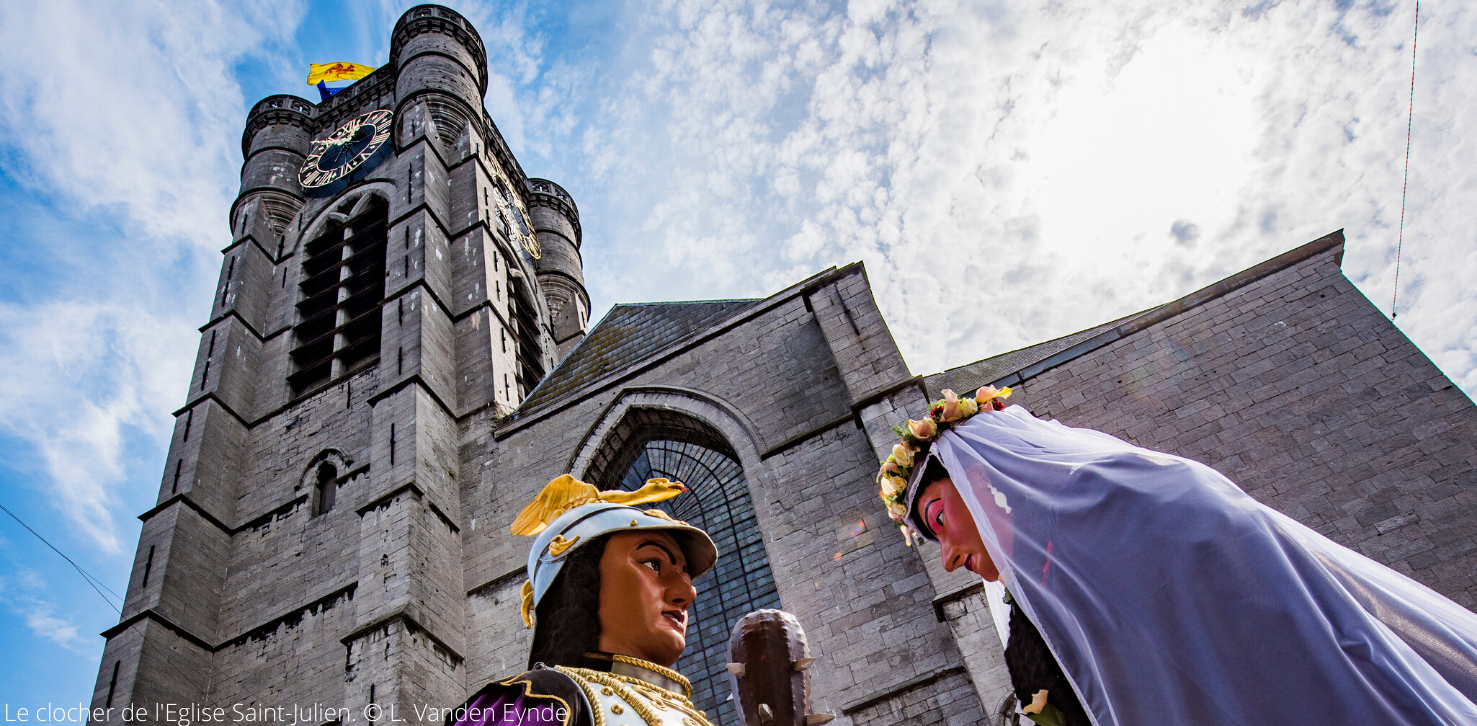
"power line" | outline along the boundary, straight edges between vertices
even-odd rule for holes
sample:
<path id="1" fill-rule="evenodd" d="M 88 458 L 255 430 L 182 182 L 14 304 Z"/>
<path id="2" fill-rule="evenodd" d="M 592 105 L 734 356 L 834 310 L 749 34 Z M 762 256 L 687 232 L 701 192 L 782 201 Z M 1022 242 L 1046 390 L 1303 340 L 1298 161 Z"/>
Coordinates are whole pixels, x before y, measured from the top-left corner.
<path id="1" fill-rule="evenodd" d="M 84 570 L 70 558 L 63 553 L 7 508 L 0 504 L 0 511 L 3 511 L 28 531 L 35 536 L 74 567 L 103 599 L 121 615 L 121 611 L 102 593 L 103 589 L 119 598 L 120 602 L 124 599 Z M 188 673 L 166 656 L 161 661 L 186 682 L 192 682 L 197 674 Z M 246 690 L 257 699 L 257 703 L 266 704 L 267 700 L 254 688 L 243 680 L 238 680 L 237 684 Z"/>
<path id="2" fill-rule="evenodd" d="M 1417 0 L 1415 10 L 1415 19 L 1413 32 L 1412 53 L 1412 70 L 1410 88 L 1410 96 L 1408 113 L 1407 144 L 1405 155 L 1405 166 L 1402 193 L 1401 211 L 1397 244 L 1397 258 L 1395 270 L 1394 289 L 1392 293 L 1392 320 L 1398 316 L 1396 305 L 1398 297 L 1398 281 L 1403 242 L 1403 224 L 1405 215 L 1406 197 L 1408 186 L 1408 175 L 1411 141 L 1411 131 L 1413 124 L 1413 103 L 1415 87 L 1416 61 L 1416 48 L 1418 37 L 1419 4 Z"/>
<path id="3" fill-rule="evenodd" d="M 88 573 L 23 521 L 6 507 L 0 504 L 0 511 L 3 511 L 40 540 L 74 567 L 94 589 L 116 611 L 120 610 L 103 593 L 98 586 L 122 600 L 123 598 Z M 188 673 L 167 657 L 160 660 L 184 680 L 191 683 L 197 674 Z M 244 688 L 253 696 L 257 698 L 257 703 L 267 704 L 267 699 L 263 698 L 259 692 L 244 681 L 237 680 L 237 684 Z"/>
<path id="4" fill-rule="evenodd" d="M 21 525 L 69 563 L 81 574 L 88 583 L 107 603 L 111 607 L 121 615 L 121 610 L 108 599 L 99 588 L 100 585 L 120 601 L 124 600 L 104 585 L 96 578 L 92 576 L 33 529 L 7 508 L 0 504 L 0 509 Z"/>

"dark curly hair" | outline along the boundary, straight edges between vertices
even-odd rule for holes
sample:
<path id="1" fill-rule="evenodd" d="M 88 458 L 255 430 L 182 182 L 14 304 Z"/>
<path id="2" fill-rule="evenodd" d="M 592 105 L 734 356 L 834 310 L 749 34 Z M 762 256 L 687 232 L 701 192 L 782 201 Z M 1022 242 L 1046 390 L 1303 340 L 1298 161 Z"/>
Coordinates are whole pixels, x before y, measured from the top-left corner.
<path id="1" fill-rule="evenodd" d="M 917 457 L 925 457 L 926 462 L 924 471 L 916 485 L 916 491 L 912 494 L 915 498 L 921 495 L 923 490 L 936 481 L 946 478 L 950 478 L 950 474 L 941 462 L 936 458 L 928 456 L 926 450 L 918 452 Z M 928 539 L 932 541 L 937 541 L 937 537 L 930 526 L 924 520 L 922 512 L 914 509 L 910 511 L 910 519 L 914 527 Z"/>
<path id="2" fill-rule="evenodd" d="M 931 457 L 927 459 L 925 470 L 919 481 L 918 486 L 921 490 L 936 481 L 946 478 L 950 478 L 950 474 L 938 458 Z"/>
<path id="3" fill-rule="evenodd" d="M 1053 656 L 1043 637 L 1018 604 L 1011 602 L 1010 609 L 1008 644 L 1004 654 L 1014 693 L 1021 704 L 1030 704 L 1035 693 L 1043 689 L 1048 690 L 1048 703 L 1055 705 L 1062 715 L 1064 726 L 1091 726 L 1091 722 L 1060 666 Z"/>
<path id="4" fill-rule="evenodd" d="M 598 613 L 601 580 L 599 566 L 609 535 L 605 535 L 591 540 L 572 552 L 536 609 L 536 625 L 528 662 L 530 670 L 537 662 L 547 666 L 561 665 L 573 667 L 582 666 L 581 657 L 584 653 L 598 651 L 601 631 Z"/>

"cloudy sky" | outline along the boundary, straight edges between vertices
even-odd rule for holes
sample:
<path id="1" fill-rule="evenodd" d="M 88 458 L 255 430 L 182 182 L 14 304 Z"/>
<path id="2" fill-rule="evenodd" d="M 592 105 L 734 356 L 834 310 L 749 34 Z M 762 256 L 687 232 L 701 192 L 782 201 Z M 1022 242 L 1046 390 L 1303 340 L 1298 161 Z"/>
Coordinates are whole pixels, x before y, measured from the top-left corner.
<path id="1" fill-rule="evenodd" d="M 1349 236 L 1343 271 L 1387 316 L 1391 311 L 1410 87 L 1413 2 L 1144 2 L 1137 0 L 856 1 L 852 3 L 600 2 L 450 2 L 478 26 L 489 50 L 488 108 L 528 173 L 559 181 L 581 205 L 586 274 L 597 317 L 614 302 L 764 296 L 827 267 L 861 260 L 913 372 L 929 373 L 1088 327 L 1177 297 L 1341 227 Z M 179 407 L 227 237 L 227 208 L 236 191 L 242 122 L 252 102 L 271 93 L 313 94 L 303 82 L 308 62 L 385 63 L 391 27 L 408 3 L 331 2 L 224 5 L 203 0 L 102 3 L 53 0 L 0 3 L 0 502 L 118 592 L 124 591 L 142 513 L 155 499 L 173 409 Z M 1477 206 L 1477 8 L 1457 0 L 1423 4 L 1397 324 L 1466 392 L 1477 395 L 1477 235 L 1466 216 Z M 112 610 L 67 564 L 0 512 L 0 704 L 88 700 Z"/>

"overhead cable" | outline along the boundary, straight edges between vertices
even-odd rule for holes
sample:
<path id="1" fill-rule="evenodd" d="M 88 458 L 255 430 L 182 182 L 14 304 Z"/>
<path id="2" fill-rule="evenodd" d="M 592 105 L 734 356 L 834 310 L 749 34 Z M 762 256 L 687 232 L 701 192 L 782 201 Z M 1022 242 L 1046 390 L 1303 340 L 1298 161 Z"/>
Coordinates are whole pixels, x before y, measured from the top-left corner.
<path id="1" fill-rule="evenodd" d="M 0 509 L 8 515 L 64 559 L 77 570 L 107 604 L 121 615 L 121 610 L 100 590 L 99 586 L 111 593 L 121 601 L 124 599 L 116 594 L 87 572 L 38 533 L 7 508 L 0 504 Z"/>
<path id="2" fill-rule="evenodd" d="M 1415 19 L 1412 46 L 1412 69 L 1410 87 L 1410 95 L 1408 112 L 1407 143 L 1405 155 L 1405 166 L 1402 190 L 1401 211 L 1397 241 L 1397 256 L 1395 270 L 1391 312 L 1392 321 L 1398 315 L 1396 304 L 1398 297 L 1398 282 L 1403 243 L 1403 226 L 1405 215 L 1406 197 L 1408 186 L 1408 176 L 1411 142 L 1411 132 L 1413 124 L 1413 103 L 1415 88 L 1416 56 L 1416 46 L 1418 35 L 1419 4 L 1417 0 L 1415 10 Z"/>

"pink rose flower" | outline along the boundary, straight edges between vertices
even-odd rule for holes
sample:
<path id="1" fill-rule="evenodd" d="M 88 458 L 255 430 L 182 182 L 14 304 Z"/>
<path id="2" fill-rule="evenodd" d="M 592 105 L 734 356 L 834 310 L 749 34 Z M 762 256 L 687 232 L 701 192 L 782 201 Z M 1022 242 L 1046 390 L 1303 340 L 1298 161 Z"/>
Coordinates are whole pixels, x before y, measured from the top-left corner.
<path id="1" fill-rule="evenodd" d="M 930 418 L 926 418 L 920 421 L 915 421 L 909 420 L 908 425 L 910 432 L 918 439 L 924 441 L 930 441 L 937 434 L 938 430 L 937 424 Z"/>
<path id="2" fill-rule="evenodd" d="M 882 488 L 883 497 L 892 497 L 897 495 L 903 491 L 906 487 L 907 483 L 904 479 L 896 476 L 891 476 L 883 479 Z"/>
<path id="3" fill-rule="evenodd" d="M 950 423 L 961 419 L 961 414 L 959 400 L 955 392 L 947 388 L 943 391 L 944 397 L 943 412 L 939 417 L 941 422 Z"/>

